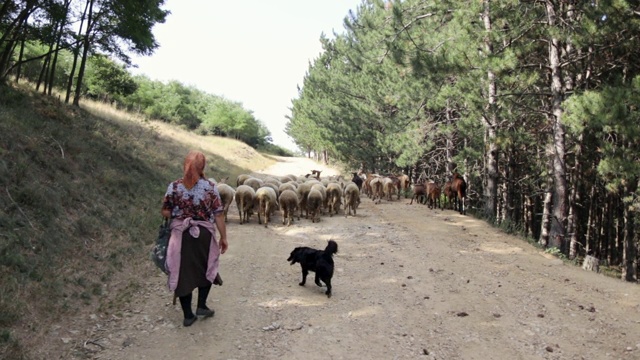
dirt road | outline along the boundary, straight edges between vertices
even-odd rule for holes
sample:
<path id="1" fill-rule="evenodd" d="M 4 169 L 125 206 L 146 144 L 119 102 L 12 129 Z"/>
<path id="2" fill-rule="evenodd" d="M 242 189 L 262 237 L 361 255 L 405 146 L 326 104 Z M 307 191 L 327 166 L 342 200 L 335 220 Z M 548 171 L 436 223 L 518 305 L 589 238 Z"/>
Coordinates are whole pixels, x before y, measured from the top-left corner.
<path id="1" fill-rule="evenodd" d="M 213 288 L 208 305 L 217 311 L 214 318 L 199 320 L 189 328 L 182 327 L 182 313 L 178 305 L 173 305 L 163 276 L 150 277 L 146 287 L 138 289 L 130 309 L 119 317 L 95 320 L 103 330 L 93 330 L 93 340 L 83 344 L 93 359 L 483 359 L 640 359 L 640 287 L 564 264 L 560 260 L 546 257 L 538 250 L 519 239 L 503 234 L 481 221 L 446 210 L 431 210 L 403 199 L 375 205 L 364 195 L 356 217 L 323 216 L 319 224 L 303 219 L 287 228 L 280 223 L 280 214 L 269 228 L 259 225 L 255 216 L 249 224 L 240 225 L 235 207 L 230 210 L 228 229 L 230 249 L 220 260 L 224 286 Z M 300 287 L 300 265 L 290 266 L 286 259 L 293 248 L 301 245 L 323 248 L 330 238 L 338 242 L 340 252 L 335 256 L 336 272 L 333 282 L 333 297 L 329 298 L 311 281 Z M 277 175 L 305 173 L 309 171 L 308 163 L 292 162 L 264 170 Z"/>

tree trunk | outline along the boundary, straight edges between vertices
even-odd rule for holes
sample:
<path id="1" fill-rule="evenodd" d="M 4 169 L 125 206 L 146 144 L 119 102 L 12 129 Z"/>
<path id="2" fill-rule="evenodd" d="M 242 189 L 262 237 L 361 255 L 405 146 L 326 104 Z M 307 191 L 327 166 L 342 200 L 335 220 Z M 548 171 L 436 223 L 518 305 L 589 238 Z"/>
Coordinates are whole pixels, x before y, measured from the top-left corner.
<path id="1" fill-rule="evenodd" d="M 18 83 L 20 79 L 22 66 L 21 66 L 24 55 L 25 43 L 25 41 L 24 36 L 21 40 L 19 57 L 18 60 L 18 65 L 16 71 L 16 75 L 15 79 L 16 83 Z"/>
<path id="2" fill-rule="evenodd" d="M 15 19 L 5 26 L 0 34 L 0 44 L 4 44 L 4 49 L 0 53 L 0 79 L 4 79 L 8 76 L 10 60 L 16 45 L 16 41 L 21 37 L 19 33 L 22 27 L 33 12 L 38 9 L 39 5 L 37 0 L 28 0 L 24 2 L 24 9 L 17 15 Z M 5 14 L 9 13 L 9 2 L 6 0 L 1 9 L 3 18 Z"/>
<path id="3" fill-rule="evenodd" d="M 553 207 L 551 220 L 548 246 L 558 248 L 564 253 L 565 251 L 565 239 L 566 233 L 565 224 L 567 212 L 567 189 L 565 155 L 565 130 L 562 121 L 563 112 L 562 105 L 564 98 L 564 94 L 560 58 L 560 40 L 556 37 L 552 36 L 550 40 L 549 49 L 549 66 L 551 73 L 552 113 L 553 145 L 554 151 L 552 156 L 553 162 L 553 176 L 554 180 L 553 195 Z M 557 22 L 555 5 L 549 0 L 546 3 L 548 26 L 555 27 Z"/>
<path id="4" fill-rule="evenodd" d="M 497 202 L 498 178 L 498 147 L 496 141 L 497 136 L 496 132 L 497 124 L 496 111 L 495 106 L 496 102 L 497 88 L 495 74 L 490 68 L 487 72 L 488 90 L 487 88 L 488 105 L 487 114 L 483 115 L 483 121 L 485 128 L 485 136 L 486 152 L 485 157 L 486 185 L 484 191 L 484 215 L 493 222 L 496 218 Z M 491 41 L 490 35 L 492 28 L 491 21 L 490 0 L 483 0 L 483 19 L 486 35 L 484 41 L 486 54 L 487 58 L 493 54 L 493 45 Z"/>
<path id="5" fill-rule="evenodd" d="M 580 134 L 575 156 L 575 163 L 573 171 L 574 175 L 573 180 L 573 186 L 570 192 L 569 211 L 567 228 L 570 235 L 569 259 L 573 259 L 577 256 L 578 246 L 580 244 L 579 233 L 579 224 L 577 212 L 578 212 L 578 202 L 580 201 L 579 190 L 580 182 L 581 184 L 580 178 L 582 175 L 582 167 L 580 158 L 582 151 L 582 146 L 583 136 Z"/>
<path id="6" fill-rule="evenodd" d="M 49 83 L 47 94 L 51 96 L 55 78 L 56 68 L 58 56 L 60 49 L 60 45 L 62 40 L 62 36 L 64 32 L 64 27 L 66 26 L 66 22 L 68 18 L 68 13 L 71 0 L 65 0 L 64 5 L 64 16 L 60 23 L 60 27 L 57 33 L 57 38 L 55 42 L 55 51 L 53 55 L 53 59 L 49 76 L 48 85 Z"/>
<path id="7" fill-rule="evenodd" d="M 71 96 L 73 83 L 73 79 L 75 75 L 75 71 L 77 66 L 77 63 L 82 42 L 78 42 L 73 51 L 74 55 L 72 66 L 69 75 L 66 92 L 65 99 L 65 103 L 68 104 Z M 77 35 L 80 37 L 83 26 L 89 7 L 92 0 L 87 0 L 80 22 Z"/>
<path id="8" fill-rule="evenodd" d="M 552 157 L 549 157 L 548 166 L 549 173 L 547 176 L 547 180 L 543 203 L 543 211 L 541 223 L 541 227 L 539 243 L 541 246 L 546 247 L 549 245 L 550 235 L 549 231 L 550 229 L 550 222 L 552 205 L 553 193 L 553 179 L 551 175 L 553 167 L 553 161 Z"/>
<path id="9" fill-rule="evenodd" d="M 81 94 L 81 88 L 85 69 L 89 51 L 91 41 L 90 40 L 91 33 L 93 26 L 92 17 L 92 13 L 94 0 L 89 0 L 89 7 L 87 21 L 87 28 L 84 39 L 83 46 L 83 53 L 79 70 L 78 74 L 78 78 L 76 84 L 76 89 L 74 98 L 73 103 L 74 106 L 79 106 L 79 102 Z"/>
<path id="10" fill-rule="evenodd" d="M 453 161 L 454 152 L 453 133 L 449 132 L 446 136 L 446 147 L 445 151 L 446 155 L 446 176 L 452 176 L 455 169 L 455 165 Z M 448 98 L 447 100 L 446 113 L 447 125 L 451 126 L 453 123 L 451 116 L 450 100 Z"/>
<path id="11" fill-rule="evenodd" d="M 50 61 L 50 55 L 47 55 L 44 60 L 36 85 L 36 91 L 39 91 L 40 87 L 41 86 L 46 73 L 47 73 L 47 69 L 49 65 Z M 45 84 L 45 88 L 46 90 L 46 86 Z"/>
<path id="12" fill-rule="evenodd" d="M 636 277 L 638 264 L 637 263 L 637 247 L 635 236 L 635 219 L 636 213 L 632 204 L 624 204 L 624 216 L 625 228 L 623 252 L 623 256 L 622 279 L 628 281 L 637 281 L 637 277 Z M 628 181 L 628 185 L 625 187 L 623 196 L 636 193 L 638 185 L 638 178 L 633 178 Z"/>

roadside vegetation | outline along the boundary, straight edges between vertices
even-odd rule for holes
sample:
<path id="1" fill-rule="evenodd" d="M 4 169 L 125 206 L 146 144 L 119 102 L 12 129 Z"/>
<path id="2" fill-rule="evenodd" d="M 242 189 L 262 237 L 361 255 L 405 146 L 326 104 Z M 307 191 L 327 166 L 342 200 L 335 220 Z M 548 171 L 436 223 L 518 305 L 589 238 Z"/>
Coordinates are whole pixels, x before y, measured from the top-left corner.
<path id="1" fill-rule="evenodd" d="M 42 96 L 25 87 L 18 90 L 3 85 L 0 89 L 0 270 L 0 359 L 26 359 L 27 349 L 41 342 L 55 324 L 69 322 L 88 311 L 117 314 L 118 305 L 129 300 L 145 276 L 145 271 L 153 271 L 146 260 L 146 253 L 154 240 L 160 220 L 159 209 L 161 198 L 169 182 L 180 176 L 184 155 L 193 148 L 202 150 L 208 157 L 206 175 L 218 179 L 262 168 L 274 162 L 242 142 L 228 138 L 198 135 L 168 124 L 137 119 L 99 103 L 84 102 L 82 108 L 64 105 L 53 97 Z"/>

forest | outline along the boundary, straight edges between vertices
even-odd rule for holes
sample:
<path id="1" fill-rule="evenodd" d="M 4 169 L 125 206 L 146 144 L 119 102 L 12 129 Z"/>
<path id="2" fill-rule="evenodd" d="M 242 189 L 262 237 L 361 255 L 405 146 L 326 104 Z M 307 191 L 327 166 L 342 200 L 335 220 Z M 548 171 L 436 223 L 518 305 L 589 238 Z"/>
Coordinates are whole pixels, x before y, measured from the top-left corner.
<path id="1" fill-rule="evenodd" d="M 291 107 L 286 131 L 302 151 L 317 153 L 363 172 L 410 175 L 414 182 L 429 180 L 442 184 L 458 171 L 469 184 L 468 197 L 469 213 L 532 240 L 557 255 L 576 261 L 589 254 L 617 270 L 625 281 L 638 281 L 638 209 L 640 68 L 640 2 L 619 0 L 589 1 L 531 0 L 434 1 L 416 0 L 395 1 L 365 0 L 344 19 L 344 32 L 320 36 L 324 51 L 311 63 Z M 159 45 L 153 35 L 153 25 L 163 23 L 170 13 L 162 8 L 165 0 L 5 0 L 0 5 L 0 81 L 5 82 L 30 82 L 42 93 L 77 106 L 83 98 L 96 99 L 144 116 L 176 124 L 198 133 L 233 137 L 257 149 L 283 155 L 288 151 L 272 144 L 268 128 L 240 103 L 173 81 L 165 83 L 130 73 L 131 54 L 151 55 Z"/>
<path id="2" fill-rule="evenodd" d="M 78 106 L 82 98 L 94 99 L 143 116 L 182 126 L 199 134 L 209 134 L 235 138 L 255 148 L 281 155 L 291 155 L 289 151 L 273 144 L 270 132 L 265 124 L 239 102 L 205 92 L 194 87 L 185 85 L 176 80 L 165 82 L 154 80 L 144 75 L 133 75 L 129 69 L 134 65 L 131 59 L 132 54 L 147 56 L 160 46 L 153 35 L 153 26 L 164 22 L 170 13 L 162 8 L 165 0 L 81 0 L 33 0 L 23 1 L 7 0 L 0 3 L 0 81 L 32 82 L 42 94 L 58 97 L 62 101 Z"/>
<path id="3" fill-rule="evenodd" d="M 622 279 L 635 282 L 638 278 L 638 192 L 640 143 L 638 139 L 640 92 L 640 3 L 636 1 L 569 1 L 550 0 L 520 1 L 442 1 L 420 0 L 391 1 L 367 0 L 344 19 L 345 33 L 321 37 L 324 51 L 310 64 L 297 98 L 293 100 L 286 130 L 301 149 L 327 155 L 362 171 L 389 174 L 409 173 L 415 182 L 429 180 L 442 184 L 455 172 L 462 173 L 469 185 L 470 212 L 508 231 L 521 234 L 559 256 L 573 260 L 593 255 L 606 265 L 618 268 Z"/>

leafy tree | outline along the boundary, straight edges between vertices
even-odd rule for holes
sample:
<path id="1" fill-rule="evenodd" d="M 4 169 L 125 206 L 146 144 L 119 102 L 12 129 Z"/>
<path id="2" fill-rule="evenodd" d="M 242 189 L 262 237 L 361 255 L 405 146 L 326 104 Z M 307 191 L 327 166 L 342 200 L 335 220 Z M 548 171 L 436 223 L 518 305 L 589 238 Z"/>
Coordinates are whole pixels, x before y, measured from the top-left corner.
<path id="1" fill-rule="evenodd" d="M 110 102 L 114 100 L 119 100 L 134 93 L 137 89 L 137 85 L 130 73 L 126 71 L 122 65 L 119 65 L 104 55 L 97 55 L 90 58 L 90 65 L 87 70 L 85 85 L 86 89 L 85 94 L 90 97 L 102 100 L 106 102 Z"/>

